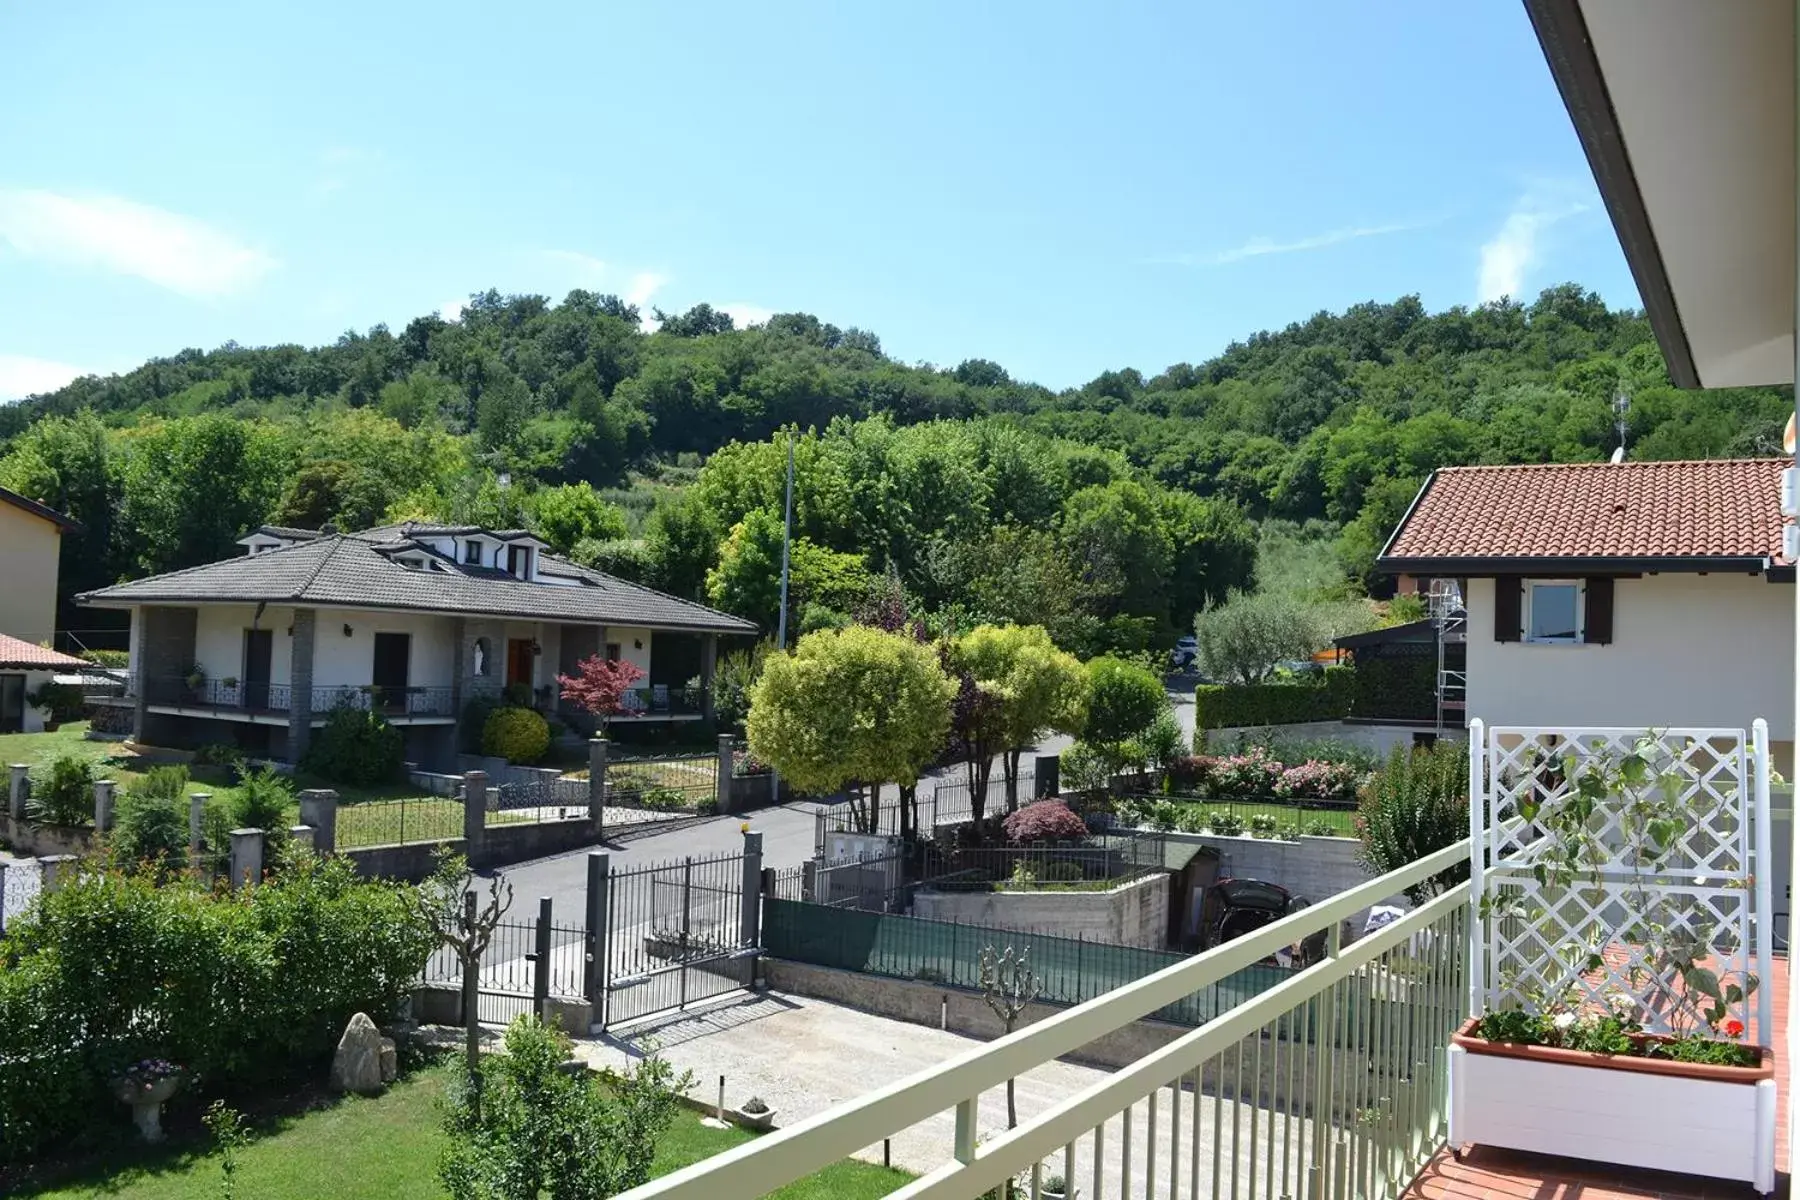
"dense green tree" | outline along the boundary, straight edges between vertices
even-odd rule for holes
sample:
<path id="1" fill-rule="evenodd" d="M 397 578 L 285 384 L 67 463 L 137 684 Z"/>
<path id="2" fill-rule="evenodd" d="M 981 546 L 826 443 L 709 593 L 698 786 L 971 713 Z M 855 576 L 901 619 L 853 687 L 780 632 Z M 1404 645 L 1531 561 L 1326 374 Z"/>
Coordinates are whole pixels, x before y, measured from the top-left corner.
<path id="1" fill-rule="evenodd" d="M 238 554 L 237 539 L 245 530 L 260 524 L 271 509 L 291 460 L 289 450 L 271 430 L 220 415 L 209 415 L 164 422 L 141 429 L 124 446 L 118 526 L 133 571 L 147 574 L 183 568 Z"/>
<path id="2" fill-rule="evenodd" d="M 531 496 L 528 507 L 532 529 L 549 544 L 555 553 L 566 555 L 581 541 L 609 542 L 627 538 L 629 531 L 624 515 L 617 506 L 609 503 L 587 484 L 570 484 L 539 490 Z"/>

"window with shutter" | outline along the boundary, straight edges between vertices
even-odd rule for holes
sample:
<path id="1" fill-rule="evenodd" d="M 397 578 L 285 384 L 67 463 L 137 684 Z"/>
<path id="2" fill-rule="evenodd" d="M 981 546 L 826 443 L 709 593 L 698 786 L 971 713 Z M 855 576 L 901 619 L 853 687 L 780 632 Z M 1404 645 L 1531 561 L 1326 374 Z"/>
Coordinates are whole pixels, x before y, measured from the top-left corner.
<path id="1" fill-rule="evenodd" d="M 1523 641 L 1544 644 L 1580 644 L 1583 640 L 1584 624 L 1583 583 L 1577 580 L 1527 580 L 1524 587 Z"/>
<path id="2" fill-rule="evenodd" d="M 1584 612 L 1584 642 L 1592 644 L 1610 644 L 1614 638 L 1615 604 L 1615 580 L 1610 577 L 1595 577 L 1586 580 Z"/>
<path id="3" fill-rule="evenodd" d="M 1494 639 L 1498 642 L 1518 642 L 1521 638 L 1521 605 L 1522 585 L 1520 579 L 1502 576 L 1494 579 L 1495 613 Z"/>

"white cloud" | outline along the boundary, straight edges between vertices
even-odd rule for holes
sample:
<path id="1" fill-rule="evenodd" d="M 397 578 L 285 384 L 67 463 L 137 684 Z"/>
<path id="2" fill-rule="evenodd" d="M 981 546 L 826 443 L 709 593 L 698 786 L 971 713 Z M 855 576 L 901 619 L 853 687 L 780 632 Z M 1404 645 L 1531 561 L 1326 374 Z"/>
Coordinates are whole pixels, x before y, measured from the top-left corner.
<path id="1" fill-rule="evenodd" d="M 0 354 L 0 401 L 16 400 L 32 395 L 56 390 L 78 377 L 94 373 L 88 369 L 50 360 L 32 357 Z"/>
<path id="2" fill-rule="evenodd" d="M 447 322 L 455 322 L 459 320 L 463 311 L 467 306 L 467 300 L 458 299 L 445 302 L 438 310 L 441 318 Z"/>
<path id="3" fill-rule="evenodd" d="M 23 256 L 135 276 L 184 295 L 202 298 L 228 295 L 248 287 L 278 265 L 273 258 L 226 233 L 191 218 L 114 196 L 74 196 L 39 190 L 0 190 L 0 238 Z"/>
<path id="4" fill-rule="evenodd" d="M 1548 198 L 1538 190 L 1528 192 L 1517 201 L 1495 235 L 1481 246 L 1477 285 L 1477 302 L 1486 303 L 1508 296 L 1518 297 L 1525 291 L 1527 273 L 1541 260 L 1541 237 L 1552 225 L 1588 210 L 1588 205 L 1581 201 Z"/>
<path id="5" fill-rule="evenodd" d="M 715 307 L 727 313 L 733 318 L 735 326 L 740 329 L 753 325 L 766 323 L 774 314 L 774 310 L 761 306 L 739 301 L 721 304 Z"/>
<path id="6" fill-rule="evenodd" d="M 1240 245 L 1224 251 L 1210 254 L 1176 254 L 1153 260 L 1162 263 L 1187 266 L 1218 266 L 1263 256 L 1305 252 L 1327 248 L 1355 240 L 1415 230 L 1424 227 L 1424 222 L 1399 222 L 1380 225 L 1349 227 L 1281 242 L 1265 236 L 1253 237 Z"/>
<path id="7" fill-rule="evenodd" d="M 651 271 L 642 271 L 633 275 L 629 281 L 623 299 L 629 304 L 637 306 L 641 309 L 648 307 L 653 295 L 669 281 L 667 276 Z"/>

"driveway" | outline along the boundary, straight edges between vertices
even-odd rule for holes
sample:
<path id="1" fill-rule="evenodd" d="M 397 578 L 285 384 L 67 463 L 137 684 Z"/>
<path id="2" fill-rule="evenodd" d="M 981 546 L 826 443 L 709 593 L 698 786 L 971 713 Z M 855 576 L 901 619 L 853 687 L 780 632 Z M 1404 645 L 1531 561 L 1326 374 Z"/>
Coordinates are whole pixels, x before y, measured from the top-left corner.
<path id="1" fill-rule="evenodd" d="M 575 1055 L 594 1066 L 618 1068 L 653 1052 L 695 1076 L 688 1094 L 707 1104 L 715 1103 L 722 1075 L 727 1106 L 738 1107 L 755 1094 L 776 1110 L 776 1126 L 787 1126 L 947 1061 L 981 1044 L 976 1039 L 882 1017 L 822 1001 L 773 992 L 743 995 L 710 1008 L 652 1020 L 610 1037 L 577 1040 Z M 1290 1132 L 1283 1115 L 1263 1110 L 1257 1123 L 1248 1119 L 1254 1106 L 1200 1096 L 1200 1125 L 1205 1140 L 1221 1129 L 1220 1175 L 1235 1176 L 1229 1146 L 1236 1146 L 1240 1170 L 1248 1171 L 1257 1146 L 1292 1135 L 1291 1145 L 1304 1145 L 1308 1122 L 1295 1120 Z M 1053 1061 L 1016 1079 L 1018 1115 L 1022 1122 L 1111 1077 L 1110 1071 Z M 952 1160 L 954 1113 L 945 1111 L 892 1137 L 889 1149 L 892 1165 L 916 1173 L 928 1172 Z M 1158 1098 L 1156 1191 L 1166 1188 L 1173 1146 L 1169 1116 L 1172 1093 L 1164 1087 Z M 1121 1174 L 1122 1120 L 1108 1121 L 1103 1142 L 1106 1195 L 1123 1195 Z M 978 1136 L 988 1139 L 1007 1128 L 1004 1085 L 983 1093 L 978 1106 Z M 1143 1196 L 1148 1104 L 1141 1101 L 1133 1110 L 1135 1176 L 1130 1195 Z M 1181 1095 L 1181 1186 L 1192 1177 L 1193 1092 Z M 1083 1195 L 1093 1195 L 1092 1139 L 1085 1136 L 1077 1147 L 1076 1183 Z M 1198 1168 L 1202 1194 L 1212 1194 L 1213 1148 L 1207 1145 Z M 878 1142 L 856 1156 L 880 1163 L 884 1147 Z M 1236 1140 L 1234 1126 L 1249 1136 Z"/>

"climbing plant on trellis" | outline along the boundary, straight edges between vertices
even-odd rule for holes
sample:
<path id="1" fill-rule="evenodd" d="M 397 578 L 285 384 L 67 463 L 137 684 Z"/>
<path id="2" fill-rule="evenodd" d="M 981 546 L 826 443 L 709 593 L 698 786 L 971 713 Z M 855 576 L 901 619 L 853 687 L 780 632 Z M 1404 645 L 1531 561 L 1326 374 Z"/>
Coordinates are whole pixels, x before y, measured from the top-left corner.
<path id="1" fill-rule="evenodd" d="M 1753 740 L 1742 730 L 1497 727 L 1470 724 L 1472 873 L 1482 919 L 1473 925 L 1471 999 L 1475 1010 L 1517 1008 L 1538 1012 L 1628 1006 L 1647 1030 L 1680 1034 L 1737 1029 L 1766 1044 L 1772 1036 L 1767 971 L 1772 952 L 1769 871 L 1756 868 L 1769 860 L 1767 728 L 1758 720 Z"/>

